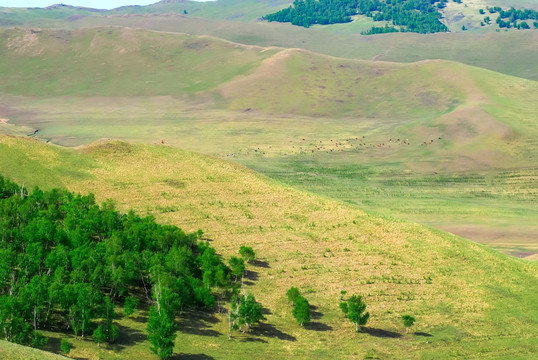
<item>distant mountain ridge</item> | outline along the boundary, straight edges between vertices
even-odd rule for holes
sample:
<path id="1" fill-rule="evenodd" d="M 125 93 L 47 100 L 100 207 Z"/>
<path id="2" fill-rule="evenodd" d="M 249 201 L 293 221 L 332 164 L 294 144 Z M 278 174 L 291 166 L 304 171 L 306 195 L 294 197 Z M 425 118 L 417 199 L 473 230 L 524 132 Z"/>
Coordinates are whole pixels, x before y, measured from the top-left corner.
<path id="1" fill-rule="evenodd" d="M 91 8 L 87 7 L 75 6 L 64 4 L 55 4 L 43 8 L 43 9 L 48 10 L 52 10 L 65 8 L 70 9 L 81 10 L 95 12 L 105 12 L 109 10 L 103 9 Z"/>

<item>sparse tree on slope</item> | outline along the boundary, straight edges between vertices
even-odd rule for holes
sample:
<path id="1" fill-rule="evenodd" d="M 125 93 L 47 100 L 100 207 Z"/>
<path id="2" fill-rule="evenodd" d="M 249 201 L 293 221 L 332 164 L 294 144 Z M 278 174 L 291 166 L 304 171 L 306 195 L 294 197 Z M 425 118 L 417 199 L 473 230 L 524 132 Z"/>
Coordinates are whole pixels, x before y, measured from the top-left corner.
<path id="1" fill-rule="evenodd" d="M 154 293 L 155 305 L 151 306 L 147 326 L 148 338 L 151 344 L 150 349 L 153 352 L 163 360 L 169 359 L 173 355 L 174 342 L 176 335 L 177 327 L 174 321 L 174 315 L 177 310 L 177 296 L 167 288 L 161 285 L 161 278 L 158 274 L 155 277 L 159 279 L 154 286 Z"/>
<path id="2" fill-rule="evenodd" d="M 98 345 L 99 348 L 100 346 L 100 344 L 104 342 L 106 340 L 106 336 L 105 331 L 101 325 L 99 325 L 94 331 L 92 336 L 94 343 L 95 341 Z"/>
<path id="3" fill-rule="evenodd" d="M 293 305 L 295 305 L 297 298 L 301 296 L 299 291 L 298 288 L 294 287 L 290 287 L 286 293 L 286 295 L 288 299 L 292 304 Z"/>
<path id="4" fill-rule="evenodd" d="M 126 297 L 124 307 L 124 314 L 128 316 L 132 315 L 136 309 L 138 305 L 139 301 L 137 298 L 131 297 Z"/>
<path id="5" fill-rule="evenodd" d="M 348 306 L 340 306 L 344 313 L 351 322 L 355 323 L 357 332 L 361 332 L 361 326 L 366 324 L 370 316 L 369 312 L 365 312 L 366 304 L 362 301 L 362 297 L 357 295 L 353 295 L 345 302 Z"/>
<path id="6" fill-rule="evenodd" d="M 308 302 L 304 297 L 300 296 L 296 299 L 296 302 L 292 312 L 293 315 L 299 324 L 301 326 L 302 326 L 310 321 L 310 306 Z"/>
<path id="7" fill-rule="evenodd" d="M 254 324 L 266 319 L 262 313 L 262 308 L 261 304 L 257 303 L 253 295 L 247 294 L 249 295 L 243 295 L 238 298 L 235 295 L 232 300 L 232 310 L 230 314 L 231 329 L 239 330 L 243 325 L 247 325 L 247 332 L 249 332 Z"/>
<path id="8" fill-rule="evenodd" d="M 415 319 L 413 316 L 409 315 L 405 314 L 407 315 L 402 315 L 401 317 L 403 324 L 406 329 L 406 333 L 410 332 L 409 331 L 409 327 L 413 326 Z"/>
<path id="9" fill-rule="evenodd" d="M 244 260 L 248 263 L 256 258 L 256 255 L 252 247 L 250 247 L 242 245 L 239 250 L 239 253 Z"/>
<path id="10" fill-rule="evenodd" d="M 231 272 L 234 275 L 236 283 L 238 280 L 238 278 L 242 278 L 243 275 L 245 271 L 245 263 L 243 259 L 241 258 L 236 257 L 232 256 L 229 261 Z"/>

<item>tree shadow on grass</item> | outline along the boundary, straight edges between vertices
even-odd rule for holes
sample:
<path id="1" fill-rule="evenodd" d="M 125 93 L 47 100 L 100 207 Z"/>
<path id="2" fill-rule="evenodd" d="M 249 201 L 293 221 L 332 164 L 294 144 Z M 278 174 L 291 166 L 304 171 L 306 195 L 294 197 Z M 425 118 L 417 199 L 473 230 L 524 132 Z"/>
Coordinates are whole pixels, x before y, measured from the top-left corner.
<path id="1" fill-rule="evenodd" d="M 312 305 L 309 306 L 310 311 L 310 315 L 311 319 L 318 320 L 323 316 L 323 313 L 316 311 L 318 308 L 318 306 Z"/>
<path id="2" fill-rule="evenodd" d="M 267 343 L 269 342 L 265 340 L 260 338 L 252 337 L 248 336 L 250 337 L 248 337 L 241 339 L 241 342 L 250 342 L 263 343 Z"/>
<path id="3" fill-rule="evenodd" d="M 215 358 L 211 356 L 203 354 L 194 354 L 178 353 L 180 354 L 175 354 L 170 357 L 171 360 L 214 360 Z"/>
<path id="4" fill-rule="evenodd" d="M 258 272 L 251 270 L 247 270 L 244 276 L 244 278 L 254 282 L 258 280 L 258 276 L 259 278 Z"/>
<path id="5" fill-rule="evenodd" d="M 308 330 L 324 332 L 322 331 L 331 331 L 333 328 L 330 326 L 324 323 L 311 321 L 307 324 L 304 325 L 304 328 Z"/>
<path id="6" fill-rule="evenodd" d="M 48 339 L 47 344 L 44 348 L 45 351 L 58 354 L 66 356 L 60 351 L 61 341 L 63 338 L 69 343 L 71 351 L 77 347 L 72 343 L 72 331 L 67 331 L 64 329 L 54 331 L 57 335 L 61 335 L 61 337 L 47 337 Z"/>
<path id="7" fill-rule="evenodd" d="M 119 329 L 119 334 L 118 339 L 114 343 L 107 345 L 107 346 L 115 349 L 120 352 L 127 348 L 132 346 L 138 343 L 143 342 L 147 340 L 147 333 L 137 330 L 117 324 Z"/>
<path id="8" fill-rule="evenodd" d="M 365 328 L 362 328 L 362 332 L 366 333 L 372 336 L 384 338 L 400 338 L 403 336 L 399 333 L 381 329 L 367 327 L 363 327 Z"/>
<path id="9" fill-rule="evenodd" d="M 260 260 L 253 260 L 248 264 L 252 264 L 253 266 L 265 268 L 270 268 L 270 266 L 267 262 Z"/>
<path id="10" fill-rule="evenodd" d="M 215 330 L 211 329 L 211 326 L 219 322 L 219 319 L 212 313 L 200 311 L 194 312 L 187 312 L 181 317 L 180 324 L 180 328 L 181 332 L 191 334 L 203 336 L 211 336 L 216 337 L 222 335 L 221 333 Z"/>
<path id="11" fill-rule="evenodd" d="M 255 332 L 250 335 L 258 335 L 263 337 L 276 338 L 280 340 L 291 341 L 296 341 L 296 338 L 277 329 L 274 325 L 266 323 L 260 323 L 253 331 Z"/>
<path id="12" fill-rule="evenodd" d="M 434 336 L 428 333 L 422 332 L 416 332 L 415 331 L 414 336 L 431 337 Z"/>
<path id="13" fill-rule="evenodd" d="M 44 348 L 44 350 L 49 352 L 58 353 L 60 352 L 60 348 L 61 340 L 60 338 L 50 337 L 49 336 L 47 344 Z"/>
<path id="14" fill-rule="evenodd" d="M 268 308 L 262 307 L 261 312 L 264 315 L 272 315 L 272 313 Z"/>

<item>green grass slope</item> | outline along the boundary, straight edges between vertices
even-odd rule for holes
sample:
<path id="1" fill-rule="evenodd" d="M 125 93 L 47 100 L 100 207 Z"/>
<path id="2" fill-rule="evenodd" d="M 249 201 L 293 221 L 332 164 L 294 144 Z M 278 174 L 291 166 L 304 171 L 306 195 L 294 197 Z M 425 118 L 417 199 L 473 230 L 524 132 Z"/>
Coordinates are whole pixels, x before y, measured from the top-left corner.
<path id="1" fill-rule="evenodd" d="M 193 18 L 186 16 L 157 16 L 141 16 L 91 17 L 83 18 L 65 25 L 71 27 L 87 27 L 113 25 L 144 28 L 163 31 L 182 32 L 200 35 L 211 35 L 231 41 L 245 44 L 263 46 L 275 46 L 287 48 L 301 48 L 332 56 L 370 60 L 380 60 L 402 62 L 413 62 L 428 59 L 440 59 L 456 61 L 516 76 L 538 80 L 534 59 L 538 50 L 533 45 L 538 37 L 538 31 L 526 31 L 494 32 L 481 34 L 465 33 L 442 33 L 426 35 L 407 33 L 397 33 L 372 36 L 364 36 L 336 27 L 332 32 L 330 28 L 314 27 L 307 29 L 291 25 L 260 22 L 255 23 Z"/>
<path id="2" fill-rule="evenodd" d="M 75 32 L 5 29 L 0 45 L 4 53 L 0 68 L 2 75 L 2 91 L 11 94 L 38 95 L 50 95 L 135 96 L 184 95 L 197 91 L 211 89 L 252 68 L 272 53 L 266 49 L 242 46 L 212 39 L 207 37 L 197 37 L 186 35 L 158 33 L 131 29 L 104 28 L 95 30 L 83 30 Z"/>
<path id="3" fill-rule="evenodd" d="M 69 358 L 62 356 L 48 352 L 23 346 L 0 340 L 0 358 L 8 360 L 65 360 Z"/>
<path id="4" fill-rule="evenodd" d="M 195 1 L 162 1 L 146 6 L 124 7 L 113 10 L 106 14 L 110 16 L 127 14 L 132 15 L 147 15 L 174 14 L 188 15 L 190 17 L 213 19 L 247 22 L 253 22 L 259 19 L 264 15 L 278 10 L 291 4 L 291 0 L 220 0 L 218 1 L 197 2 Z"/>
<path id="5" fill-rule="evenodd" d="M 72 147 L 110 137 L 149 143 L 165 143 L 234 160 L 296 187 L 363 206 L 370 210 L 432 225 L 494 246 L 504 251 L 523 256 L 536 253 L 537 217 L 536 184 L 538 91 L 536 82 L 445 61 L 426 61 L 410 64 L 350 60 L 328 57 L 302 50 L 244 46 L 205 37 L 117 28 L 73 31 L 44 30 L 36 33 L 29 30 L 5 30 L 1 39 L 5 56 L 0 58 L 0 67 L 5 75 L 0 81 L 0 131 L 5 134 L 28 135 L 39 129 L 36 137 Z"/>
<path id="6" fill-rule="evenodd" d="M 125 7 L 113 11 L 97 12 L 63 6 L 52 9 L 28 9 L 0 8 L 0 27 L 28 27 L 78 29 L 89 27 L 113 25 L 214 36 L 241 43 L 262 46 L 276 46 L 288 48 L 300 48 L 339 57 L 407 62 L 438 58 L 456 61 L 534 80 L 538 79 L 535 64 L 537 31 L 519 31 L 515 30 L 496 32 L 493 26 L 481 27 L 478 10 L 487 6 L 511 5 L 512 0 L 501 3 L 468 1 L 460 4 L 450 2 L 445 18 L 449 19 L 449 26 L 455 33 L 425 35 L 411 34 L 389 34 L 374 36 L 362 36 L 358 34 L 373 25 L 371 19 L 360 17 L 351 23 L 326 26 L 316 26 L 306 29 L 286 24 L 279 24 L 256 21 L 262 16 L 286 6 L 286 1 L 221 0 L 213 2 L 164 2 L 148 6 Z M 461 32 L 462 25 L 466 25 L 469 31 Z M 529 2 L 525 2 L 523 7 L 533 7 Z"/>
<path id="7" fill-rule="evenodd" d="M 370 357 L 389 358 L 529 358 L 535 354 L 538 344 L 535 335 L 538 329 L 537 296 L 538 264 L 506 256 L 463 239 L 418 225 L 368 215 L 355 207 L 288 188 L 235 164 L 166 146 L 137 145 L 115 141 L 95 143 L 78 149 L 66 149 L 29 139 L 1 136 L 0 141 L 0 172 L 27 186 L 41 185 L 48 188 L 62 184 L 74 191 L 95 193 L 98 201 L 113 198 L 121 209 L 133 208 L 144 214 L 154 214 L 160 222 L 176 224 L 188 231 L 202 228 L 212 243 L 225 258 L 235 254 L 241 244 L 253 246 L 261 261 L 250 266 L 246 290 L 255 295 L 267 311 L 267 322 L 249 334 L 235 334 L 231 341 L 227 339 L 227 321 L 223 314 L 188 314 L 178 319 L 179 330 L 175 352 L 183 357 L 239 358 L 334 358 L 345 359 Z M 145 312 L 141 311 L 135 319 L 120 318 L 120 330 L 123 334 L 115 348 L 99 348 L 90 340 L 70 339 L 74 346 L 71 356 L 95 359 L 151 358 L 145 336 Z M 356 334 L 353 326 L 343 318 L 338 308 L 340 290 L 364 295 L 372 316 L 364 333 Z M 284 292 L 291 286 L 297 286 L 315 307 L 313 324 L 301 329 L 293 319 Z M 406 313 L 414 315 L 418 321 L 409 335 L 405 335 L 399 317 Z M 54 339 L 70 335 L 45 333 Z M 45 180 L 54 175 L 57 181 Z"/>

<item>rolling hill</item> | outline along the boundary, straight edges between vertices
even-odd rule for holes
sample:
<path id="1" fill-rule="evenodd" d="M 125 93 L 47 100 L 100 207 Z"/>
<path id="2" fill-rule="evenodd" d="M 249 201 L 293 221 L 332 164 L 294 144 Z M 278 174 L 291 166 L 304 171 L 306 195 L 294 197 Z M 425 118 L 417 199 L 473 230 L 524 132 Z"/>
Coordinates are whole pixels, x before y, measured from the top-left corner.
<path id="1" fill-rule="evenodd" d="M 109 137 L 152 143 L 164 142 L 179 147 L 234 160 L 293 186 L 360 205 L 370 210 L 432 225 L 494 246 L 509 253 L 526 256 L 537 252 L 532 239 L 538 231 L 532 219 L 538 214 L 534 199 L 537 153 L 534 139 L 538 132 L 534 119 L 537 113 L 536 82 L 447 61 L 425 61 L 409 64 L 352 60 L 325 56 L 298 49 L 265 48 L 222 41 L 214 38 L 116 27 L 73 31 L 57 30 L 4 30 L 1 42 L 5 56 L 0 59 L 0 68 L 6 75 L 0 83 L 1 132 L 16 135 L 36 134 L 43 139 L 71 147 Z"/>
<path id="2" fill-rule="evenodd" d="M 289 5 L 289 1 L 222 0 L 210 3 L 168 0 L 144 7 L 134 6 L 105 11 L 59 5 L 44 9 L 0 8 L 0 172 L 25 187 L 64 188 L 80 193 L 94 192 L 99 203 L 111 198 L 120 211 L 134 210 L 190 232 L 200 229 L 225 260 L 236 254 L 241 245 L 253 246 L 259 259 L 246 267 L 245 290 L 260 300 L 267 320 L 251 333 L 237 333 L 228 341 L 225 313 L 188 311 L 180 316 L 174 357 L 187 359 L 316 358 L 482 359 L 531 358 L 538 352 L 537 264 L 538 208 L 538 147 L 538 111 L 537 30 L 496 32 L 494 27 L 479 27 L 478 9 L 490 5 L 536 7 L 531 0 L 515 0 L 451 2 L 443 14 L 452 33 L 423 35 L 404 33 L 364 36 L 358 34 L 373 23 L 360 16 L 350 23 L 307 28 L 257 21 L 263 15 Z M 59 353 L 60 339 L 67 338 L 72 346 L 71 357 L 93 359 L 152 359 L 146 332 L 148 309 L 145 303 L 133 317 L 119 316 L 120 336 L 116 344 L 99 347 L 88 339 L 75 339 L 70 332 L 42 329 L 49 341 L 46 351 Z M 358 335 L 337 307 L 342 296 L 363 295 L 372 316 L 364 332 Z M 284 292 L 296 285 L 310 302 L 313 322 L 303 329 L 295 323 Z M 12 359 L 51 356 L 10 344 L 0 343 L 0 356 Z M 410 335 L 404 333 L 400 316 L 411 313 L 418 320 Z M 476 244 L 453 233 L 487 245 Z"/>
<path id="3" fill-rule="evenodd" d="M 0 27 L 24 27 L 77 29 L 100 26 L 120 26 L 187 33 L 195 35 L 209 35 L 240 43 L 267 47 L 302 48 L 329 55 L 348 58 L 369 59 L 403 62 L 412 62 L 428 59 L 443 59 L 461 62 L 516 76 L 538 80 L 533 60 L 536 56 L 535 42 L 538 32 L 534 30 L 524 31 L 513 30 L 497 32 L 494 27 L 480 28 L 478 9 L 498 5 L 508 7 L 515 4 L 512 0 L 501 3 L 465 1 L 465 4 L 450 3 L 448 16 L 454 18 L 453 33 L 442 33 L 423 36 L 415 34 L 387 34 L 375 36 L 360 36 L 360 32 L 374 25 L 369 18 L 361 19 L 348 24 L 338 24 L 327 26 L 316 26 L 306 29 L 290 25 L 261 22 L 255 20 L 270 12 L 280 9 L 290 3 L 243 0 L 222 0 L 214 2 L 163 2 L 143 7 L 126 7 L 106 12 L 98 12 L 63 6 L 50 9 L 28 9 L 0 8 Z M 462 23 L 472 28 L 465 18 L 472 15 L 471 23 L 479 27 L 475 30 L 461 32 Z M 527 2 L 524 7 L 533 9 L 533 3 Z"/>
<path id="4" fill-rule="evenodd" d="M 217 159 L 164 146 L 138 145 L 114 141 L 103 141 L 75 149 L 66 149 L 34 140 L 1 136 L 0 172 L 27 186 L 42 185 L 45 189 L 61 185 L 78 192 L 93 191 L 99 202 L 111 197 L 120 209 L 133 208 L 141 214 L 153 213 L 160 222 L 176 224 L 188 231 L 201 228 L 225 258 L 235 254 L 240 244 L 252 245 L 261 261 L 249 267 L 247 291 L 253 293 L 266 309 L 268 321 L 250 334 L 237 334 L 232 341 L 227 340 L 225 316 L 218 314 L 189 314 L 178 320 L 181 329 L 176 344 L 176 354 L 217 358 L 262 356 L 266 358 L 299 357 L 351 357 L 446 358 L 457 356 L 472 358 L 529 357 L 536 349 L 536 281 L 538 274 L 536 263 L 511 258 L 463 239 L 417 225 L 369 215 L 351 206 L 291 189 L 237 165 Z M 130 345 L 119 352 L 99 348 L 87 341 L 69 339 L 74 345 L 71 356 L 119 359 L 132 356 L 149 357 L 149 350 L 143 333 L 145 324 L 128 319 L 121 319 L 120 324 Z M 372 317 L 364 334 L 357 334 L 339 313 L 338 302 L 341 290 L 364 295 Z M 304 329 L 295 324 L 284 294 L 290 286 L 298 286 L 315 308 L 313 325 Z M 412 313 L 418 320 L 414 335 L 403 336 L 399 317 L 402 313 Z M 58 334 L 46 332 L 49 337 L 56 338 Z M 193 330 L 188 323 L 198 324 Z"/>

